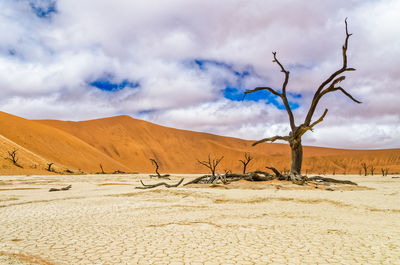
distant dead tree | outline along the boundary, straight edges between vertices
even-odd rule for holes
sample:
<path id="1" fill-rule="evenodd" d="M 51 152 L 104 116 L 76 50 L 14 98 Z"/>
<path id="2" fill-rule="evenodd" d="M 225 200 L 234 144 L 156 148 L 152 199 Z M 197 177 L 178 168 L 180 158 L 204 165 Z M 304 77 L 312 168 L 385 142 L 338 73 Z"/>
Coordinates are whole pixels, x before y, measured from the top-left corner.
<path id="1" fill-rule="evenodd" d="M 375 168 L 372 164 L 370 167 L 370 171 L 372 176 L 374 175 Z"/>
<path id="2" fill-rule="evenodd" d="M 322 122 L 328 111 L 327 108 L 320 117 L 312 123 L 313 116 L 319 102 L 326 94 L 337 91 L 341 92 L 353 101 L 357 103 L 361 103 L 352 96 L 340 86 L 337 85 L 345 79 L 345 76 L 341 74 L 350 71 L 355 71 L 355 69 L 347 67 L 347 56 L 348 42 L 349 38 L 352 34 L 348 34 L 347 17 L 345 20 L 345 33 L 346 35 L 344 43 L 342 47 L 342 66 L 321 83 L 317 89 L 312 100 L 310 107 L 303 123 L 297 126 L 288 100 L 286 90 L 289 79 L 290 72 L 286 70 L 279 60 L 277 58 L 276 52 L 273 52 L 273 60 L 279 67 L 284 76 L 284 81 L 280 92 L 279 91 L 270 87 L 257 87 L 244 93 L 244 98 L 247 94 L 263 90 L 265 90 L 280 98 L 284 105 L 289 117 L 289 121 L 291 130 L 288 136 L 275 136 L 266 138 L 253 143 L 253 146 L 265 142 L 273 142 L 279 140 L 287 141 L 289 143 L 291 150 L 291 167 L 290 172 L 295 175 L 297 174 L 301 174 L 301 170 L 303 157 L 303 152 L 301 140 L 302 136 L 308 131 L 312 131 L 314 126 L 321 122 Z"/>
<path id="3" fill-rule="evenodd" d="M 206 167 L 211 170 L 212 177 L 215 177 L 215 172 L 216 168 L 221 161 L 224 157 L 225 156 L 223 156 L 219 158 L 215 158 L 211 159 L 210 153 L 208 156 L 208 161 L 201 161 L 197 159 L 197 162 L 202 165 Z"/>
<path id="4" fill-rule="evenodd" d="M 333 173 L 331 174 L 335 175 L 336 173 L 336 168 L 334 166 L 333 171 Z"/>
<path id="5" fill-rule="evenodd" d="M 361 163 L 361 165 L 364 171 L 364 175 L 367 176 L 368 172 L 367 173 L 368 168 L 366 163 L 362 162 L 364 163 Z"/>
<path id="6" fill-rule="evenodd" d="M 246 174 L 246 170 L 247 166 L 253 158 L 249 153 L 245 153 L 244 155 L 244 159 L 239 160 L 243 165 L 243 174 Z"/>
<path id="7" fill-rule="evenodd" d="M 381 168 L 382 176 L 387 176 L 387 173 L 384 168 Z M 388 170 L 387 167 L 386 170 Z"/>
<path id="8" fill-rule="evenodd" d="M 153 177 L 163 178 L 170 179 L 169 176 L 170 176 L 169 174 L 161 175 L 158 170 L 159 170 L 159 166 L 158 162 L 154 159 L 152 159 L 154 158 L 150 159 L 151 163 L 155 166 L 155 169 L 156 175 L 150 175 L 150 178 Z"/>
<path id="9" fill-rule="evenodd" d="M 100 167 L 102 175 L 103 174 L 105 174 L 102 164 L 100 162 Z"/>
<path id="10" fill-rule="evenodd" d="M 19 157 L 18 159 L 17 154 L 18 149 L 15 149 L 15 147 L 12 151 L 8 151 L 9 158 L 8 158 L 15 166 L 23 168 L 22 167 L 22 166 L 18 164 Z"/>
<path id="11" fill-rule="evenodd" d="M 49 163 L 47 164 L 48 166 L 47 170 L 50 172 L 54 172 L 55 171 L 51 169 L 51 168 L 54 163 Z"/>

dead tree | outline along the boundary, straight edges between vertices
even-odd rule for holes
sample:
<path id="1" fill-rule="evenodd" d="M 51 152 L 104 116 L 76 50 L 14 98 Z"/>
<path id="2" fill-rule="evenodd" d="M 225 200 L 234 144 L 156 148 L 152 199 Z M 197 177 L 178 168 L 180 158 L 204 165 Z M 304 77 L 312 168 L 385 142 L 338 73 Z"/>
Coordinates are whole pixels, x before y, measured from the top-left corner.
<path id="1" fill-rule="evenodd" d="M 336 174 L 336 170 L 334 166 L 333 171 L 333 173 L 331 174 L 335 175 Z"/>
<path id="2" fill-rule="evenodd" d="M 159 170 L 159 166 L 158 162 L 154 159 L 150 159 L 150 160 L 155 167 L 155 169 L 156 175 L 150 175 L 150 178 L 155 177 L 161 178 L 170 179 L 169 176 L 170 176 L 169 174 L 161 175 L 158 170 Z"/>
<path id="3" fill-rule="evenodd" d="M 374 175 L 375 168 L 372 164 L 370 167 L 370 171 L 372 176 Z"/>
<path id="4" fill-rule="evenodd" d="M 211 159 L 210 153 L 208 156 L 208 161 L 201 161 L 197 159 L 197 162 L 202 165 L 210 169 L 212 175 L 212 179 L 211 184 L 215 177 L 216 177 L 215 172 L 216 168 L 221 161 L 224 157 L 225 156 L 223 156 L 219 158 L 215 158 Z"/>
<path id="5" fill-rule="evenodd" d="M 50 172 L 52 172 L 55 171 L 51 169 L 51 168 L 54 163 L 49 163 L 47 164 L 48 166 L 47 170 Z"/>
<path id="6" fill-rule="evenodd" d="M 9 157 L 8 159 L 11 161 L 12 161 L 12 162 L 15 166 L 23 168 L 22 167 L 22 166 L 18 164 L 19 157 L 18 159 L 17 154 L 18 149 L 15 149 L 15 147 L 12 151 L 8 151 Z"/>
<path id="7" fill-rule="evenodd" d="M 347 56 L 348 42 L 349 38 L 352 34 L 348 33 L 347 18 L 345 20 L 345 35 L 346 33 L 344 44 L 342 47 L 342 67 L 333 73 L 319 85 L 312 100 L 310 107 L 303 123 L 297 126 L 287 96 L 286 88 L 289 81 L 289 77 L 290 73 L 277 58 L 276 52 L 273 52 L 273 62 L 277 63 L 281 71 L 284 75 L 284 81 L 280 92 L 279 91 L 270 87 L 257 87 L 251 90 L 247 90 L 244 95 L 258 91 L 265 90 L 280 98 L 284 105 L 289 117 L 289 121 L 291 130 L 288 136 L 275 136 L 266 138 L 253 143 L 253 146 L 265 142 L 273 142 L 279 140 L 287 141 L 289 143 L 291 150 L 291 173 L 296 174 L 301 174 L 301 170 L 303 157 L 303 152 L 301 140 L 302 136 L 308 131 L 312 131 L 314 126 L 321 122 L 322 122 L 328 111 L 327 108 L 320 117 L 312 123 L 313 116 L 320 99 L 329 93 L 337 91 L 341 92 L 353 101 L 357 103 L 361 103 L 352 96 L 340 86 L 337 85 L 345 79 L 345 76 L 341 74 L 350 71 L 355 71 L 355 69 L 347 66 Z"/>
<path id="8" fill-rule="evenodd" d="M 249 153 L 245 153 L 244 155 L 244 159 L 240 160 L 239 160 L 243 165 L 243 174 L 246 174 L 246 170 L 247 166 L 253 158 Z"/>
<path id="9" fill-rule="evenodd" d="M 364 171 L 364 175 L 367 176 L 368 172 L 367 173 L 368 168 L 366 163 L 362 162 L 364 163 L 361 163 L 361 165 Z"/>
<path id="10" fill-rule="evenodd" d="M 104 172 L 102 164 L 100 163 L 101 174 L 105 174 L 105 172 Z"/>
<path id="11" fill-rule="evenodd" d="M 385 170 L 382 168 L 381 167 L 382 176 L 385 176 Z"/>

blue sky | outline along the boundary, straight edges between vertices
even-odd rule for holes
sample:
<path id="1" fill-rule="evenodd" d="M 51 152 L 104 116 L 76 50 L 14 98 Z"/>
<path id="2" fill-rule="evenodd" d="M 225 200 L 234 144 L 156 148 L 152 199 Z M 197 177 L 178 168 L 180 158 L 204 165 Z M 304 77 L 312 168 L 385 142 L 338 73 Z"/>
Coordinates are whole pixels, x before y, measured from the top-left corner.
<path id="1" fill-rule="evenodd" d="M 400 2 L 395 0 L 377 1 L 346 0 L 330 1 L 280 1 L 192 0 L 149 1 L 63 0 L 3 0 L 0 4 L 0 110 L 32 119 L 49 118 L 68 120 L 83 120 L 124 114 L 168 126 L 250 139 L 257 139 L 278 134 L 286 135 L 289 130 L 287 114 L 280 99 L 265 90 L 250 94 L 242 101 L 244 91 L 260 86 L 268 86 L 280 91 L 284 77 L 278 66 L 272 62 L 272 52 L 276 51 L 279 59 L 290 73 L 288 96 L 297 124 L 301 123 L 308 109 L 315 90 L 323 79 L 341 67 L 341 46 L 344 40 L 344 18 L 348 17 L 350 33 L 354 33 L 349 42 L 349 66 L 357 68 L 356 72 L 348 73 L 341 85 L 364 104 L 356 104 L 340 93 L 330 94 L 321 101 L 315 115 L 320 115 L 325 107 L 329 109 L 327 117 L 315 130 L 304 137 L 303 144 L 347 148 L 400 148 L 400 141 L 396 135 L 400 135 L 400 76 L 397 69 L 400 63 L 399 18 Z"/>

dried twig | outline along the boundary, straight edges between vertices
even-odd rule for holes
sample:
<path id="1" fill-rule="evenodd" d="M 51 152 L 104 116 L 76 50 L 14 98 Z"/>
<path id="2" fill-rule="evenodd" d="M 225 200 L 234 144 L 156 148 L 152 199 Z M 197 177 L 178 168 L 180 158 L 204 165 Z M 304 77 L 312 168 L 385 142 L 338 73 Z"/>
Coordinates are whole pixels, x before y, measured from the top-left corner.
<path id="1" fill-rule="evenodd" d="M 183 182 L 184 178 L 182 178 L 178 183 L 174 184 L 171 185 L 164 182 L 162 182 L 155 184 L 144 184 L 142 180 L 140 180 L 140 181 L 143 186 L 144 187 L 134 187 L 137 189 L 149 189 L 154 188 L 160 186 L 164 186 L 168 188 L 175 187 L 177 187 Z"/>

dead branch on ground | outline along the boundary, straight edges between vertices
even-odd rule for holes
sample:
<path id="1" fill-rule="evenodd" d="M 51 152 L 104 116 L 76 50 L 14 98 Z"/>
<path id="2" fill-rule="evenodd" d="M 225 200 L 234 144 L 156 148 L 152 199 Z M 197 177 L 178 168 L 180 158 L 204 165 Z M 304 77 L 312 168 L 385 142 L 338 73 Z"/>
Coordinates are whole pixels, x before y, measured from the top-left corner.
<path id="1" fill-rule="evenodd" d="M 68 185 L 68 186 L 58 189 L 59 188 L 53 188 L 49 189 L 49 192 L 60 191 L 64 191 L 68 190 L 72 188 L 72 185 Z"/>
<path id="2" fill-rule="evenodd" d="M 171 185 L 164 182 L 162 182 L 155 184 L 147 184 L 149 185 L 144 184 L 142 180 L 140 180 L 140 181 L 143 186 L 144 187 L 134 187 L 137 189 L 149 189 L 154 188 L 160 186 L 164 186 L 168 188 L 177 187 L 183 182 L 184 178 L 182 178 L 178 183 L 174 184 Z"/>
<path id="3" fill-rule="evenodd" d="M 319 176 L 316 176 L 308 178 L 308 181 L 324 182 L 335 183 L 341 184 L 354 185 L 358 185 L 357 183 L 347 180 L 339 180 L 331 178 L 328 178 Z"/>

